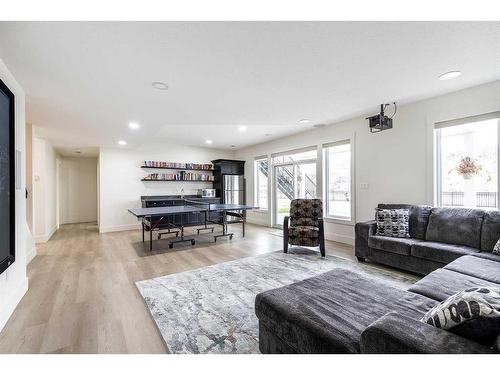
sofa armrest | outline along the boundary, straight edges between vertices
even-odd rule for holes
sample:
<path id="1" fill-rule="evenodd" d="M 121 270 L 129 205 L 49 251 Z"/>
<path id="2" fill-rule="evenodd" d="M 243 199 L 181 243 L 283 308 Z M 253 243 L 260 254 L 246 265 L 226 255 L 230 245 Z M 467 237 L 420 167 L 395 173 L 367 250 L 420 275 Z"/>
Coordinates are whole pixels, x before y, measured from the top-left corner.
<path id="1" fill-rule="evenodd" d="M 368 257 L 369 253 L 368 238 L 376 233 L 376 220 L 371 220 L 373 221 L 361 222 L 355 224 L 355 255 L 359 260 L 364 261 Z"/>
<path id="2" fill-rule="evenodd" d="M 377 354 L 386 353 L 399 353 L 414 354 L 418 353 L 437 354 L 455 354 L 478 353 L 493 353 L 492 349 L 468 339 L 411 318 L 407 317 L 395 312 L 390 312 L 377 320 L 365 329 L 362 333 L 360 341 L 361 353 L 373 353 Z"/>
<path id="3" fill-rule="evenodd" d="M 355 224 L 355 234 L 361 238 L 367 241 L 370 235 L 374 235 L 376 232 L 377 225 L 375 220 L 370 220 L 372 221 L 360 222 Z"/>

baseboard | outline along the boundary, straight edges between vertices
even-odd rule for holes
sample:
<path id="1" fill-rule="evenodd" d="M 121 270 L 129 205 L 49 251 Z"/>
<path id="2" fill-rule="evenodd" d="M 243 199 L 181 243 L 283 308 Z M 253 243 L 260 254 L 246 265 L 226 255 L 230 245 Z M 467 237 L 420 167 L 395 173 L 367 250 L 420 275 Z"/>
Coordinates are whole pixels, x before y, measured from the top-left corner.
<path id="1" fill-rule="evenodd" d="M 270 226 L 268 220 L 266 219 L 252 217 L 254 218 L 251 218 L 247 217 L 247 223 L 263 226 L 267 226 L 268 227 Z"/>
<path id="2" fill-rule="evenodd" d="M 355 241 L 354 237 L 336 234 L 333 234 L 325 233 L 325 238 L 328 240 L 343 243 L 348 244 L 354 246 Z"/>
<path id="3" fill-rule="evenodd" d="M 132 230 L 136 230 L 141 229 L 141 224 L 139 223 L 135 223 L 137 224 L 124 224 L 118 225 L 104 226 L 100 226 L 99 228 L 99 232 L 102 233 L 115 232 Z"/>
<path id="4" fill-rule="evenodd" d="M 17 306 L 27 291 L 28 289 L 28 278 L 25 278 L 16 289 L 12 291 L 12 292 L 0 305 L 0 333 L 7 322 Z"/>
<path id="5" fill-rule="evenodd" d="M 95 217 L 91 218 L 71 218 L 61 221 L 61 224 L 69 224 L 88 223 L 97 222 L 97 218 Z"/>
<path id="6" fill-rule="evenodd" d="M 43 235 L 39 235 L 35 237 L 35 243 L 43 243 L 48 242 L 57 230 L 58 229 L 57 226 L 54 226 L 49 232 L 48 234 Z"/>
<path id="7" fill-rule="evenodd" d="M 34 246 L 30 249 L 28 249 L 26 256 L 27 264 L 28 264 L 34 259 L 37 254 L 36 250 L 36 246 Z"/>

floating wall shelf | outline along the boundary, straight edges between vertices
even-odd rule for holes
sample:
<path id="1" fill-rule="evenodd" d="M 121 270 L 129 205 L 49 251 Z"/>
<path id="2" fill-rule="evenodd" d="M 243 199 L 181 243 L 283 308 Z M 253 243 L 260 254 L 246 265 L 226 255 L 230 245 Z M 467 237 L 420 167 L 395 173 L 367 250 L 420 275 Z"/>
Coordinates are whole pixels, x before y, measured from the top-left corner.
<path id="1" fill-rule="evenodd" d="M 215 169 L 204 169 L 186 168 L 182 168 L 164 167 L 157 167 L 141 166 L 141 168 L 146 169 L 161 169 L 172 170 L 176 170 L 195 171 L 202 171 L 211 172 Z"/>

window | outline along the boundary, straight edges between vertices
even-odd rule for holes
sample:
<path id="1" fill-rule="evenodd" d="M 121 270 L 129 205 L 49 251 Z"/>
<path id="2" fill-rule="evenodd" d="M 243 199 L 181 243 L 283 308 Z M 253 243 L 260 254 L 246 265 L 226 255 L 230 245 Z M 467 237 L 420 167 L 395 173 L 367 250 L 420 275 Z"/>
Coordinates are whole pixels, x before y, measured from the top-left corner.
<path id="1" fill-rule="evenodd" d="M 309 161 L 317 159 L 317 149 L 314 145 L 313 147 L 308 147 L 304 149 L 286 152 L 274 154 L 272 155 L 273 163 L 274 165 L 281 164 L 286 164 L 303 161 Z"/>
<path id="2" fill-rule="evenodd" d="M 351 177 L 352 173 L 351 150 L 351 145 L 350 140 L 346 140 L 329 144 L 323 146 L 325 165 L 325 176 L 326 216 L 343 220 L 352 220 L 352 190 Z"/>
<path id="3" fill-rule="evenodd" d="M 317 145 L 296 150 L 272 154 L 274 182 L 274 191 L 273 220 L 276 226 L 281 226 L 285 216 L 289 216 L 290 210 L 290 204 L 293 199 L 301 198 L 305 198 L 309 199 L 317 197 L 317 178 L 316 174 L 317 166 Z"/>
<path id="4" fill-rule="evenodd" d="M 268 210 L 268 183 L 269 169 L 267 157 L 262 157 L 255 160 L 254 166 L 255 184 L 254 204 L 258 207 L 263 210 Z"/>
<path id="5" fill-rule="evenodd" d="M 498 209 L 498 135 L 499 119 L 488 116 L 481 116 L 477 118 L 465 119 L 458 122 L 436 124 L 435 134 L 436 144 L 436 202 L 438 206 L 478 208 L 494 210 Z"/>

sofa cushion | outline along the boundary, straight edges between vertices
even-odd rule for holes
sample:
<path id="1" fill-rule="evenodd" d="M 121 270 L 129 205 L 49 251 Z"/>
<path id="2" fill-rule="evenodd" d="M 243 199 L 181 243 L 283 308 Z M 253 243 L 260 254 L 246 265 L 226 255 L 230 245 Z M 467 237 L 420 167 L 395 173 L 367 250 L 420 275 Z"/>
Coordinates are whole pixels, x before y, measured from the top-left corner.
<path id="1" fill-rule="evenodd" d="M 421 205 L 395 204 L 379 204 L 378 207 L 380 209 L 409 209 L 409 231 L 410 237 L 418 239 L 425 240 L 426 232 L 427 227 L 432 206 Z"/>
<path id="2" fill-rule="evenodd" d="M 283 287 L 258 294 L 255 303 L 256 315 L 265 327 L 285 342 L 297 353 L 356 353 L 360 351 L 359 342 L 362 331 L 370 324 L 390 311 L 396 311 L 419 320 L 436 302 L 428 298 L 380 283 L 356 273 L 341 269 L 335 269 L 329 272 Z"/>
<path id="3" fill-rule="evenodd" d="M 290 237 L 301 237 L 318 238 L 319 236 L 319 229 L 318 227 L 308 226 L 295 226 L 293 227 L 289 227 L 289 233 Z"/>
<path id="4" fill-rule="evenodd" d="M 426 275 L 435 270 L 443 267 L 443 263 L 414 257 L 406 255 L 391 253 L 383 250 L 379 250 L 374 248 L 370 248 L 367 258 L 369 260 L 378 263 L 408 271 L 422 275 Z"/>
<path id="5" fill-rule="evenodd" d="M 323 208 L 321 199 L 293 199 L 290 204 L 290 226 L 319 226 L 319 221 L 323 216 Z"/>
<path id="6" fill-rule="evenodd" d="M 411 246 L 422 241 L 410 238 L 400 238 L 381 236 L 370 236 L 368 240 L 368 245 L 372 248 L 389 252 L 402 255 L 410 255 Z"/>
<path id="7" fill-rule="evenodd" d="M 500 255 L 498 255 L 488 252 L 479 252 L 481 253 L 471 254 L 471 255 L 478 258 L 486 259 L 498 262 L 500 262 Z"/>
<path id="8" fill-rule="evenodd" d="M 460 208 L 432 208 L 426 233 L 426 240 L 429 241 L 441 242 L 450 244 L 461 245 L 480 249 L 481 243 L 481 231 L 482 223 L 485 212 L 481 210 Z"/>
<path id="9" fill-rule="evenodd" d="M 482 226 L 481 235 L 481 250 L 491 252 L 497 242 L 500 238 L 500 211 L 490 211 L 485 213 Z"/>
<path id="10" fill-rule="evenodd" d="M 475 287 L 499 287 L 499 284 L 488 281 L 446 269 L 438 269 L 412 285 L 408 290 L 428 297 L 440 302 L 443 301 L 452 295 L 462 290 Z"/>
<path id="11" fill-rule="evenodd" d="M 482 279 L 488 281 L 494 282 L 500 284 L 500 262 L 498 262 L 482 258 L 478 258 L 473 256 L 464 256 L 457 259 L 444 267 L 446 269 L 450 270 Z"/>
<path id="12" fill-rule="evenodd" d="M 467 289 L 456 293 L 427 312 L 421 320 L 422 321 L 434 326 L 454 333 L 491 347 L 500 331 L 500 287 L 494 288 L 477 287 Z"/>
<path id="13" fill-rule="evenodd" d="M 479 250 L 475 248 L 464 246 L 442 243 L 438 242 L 424 241 L 412 245 L 411 251 L 411 255 L 416 257 L 445 263 L 449 263 L 462 256 L 479 252 Z"/>

